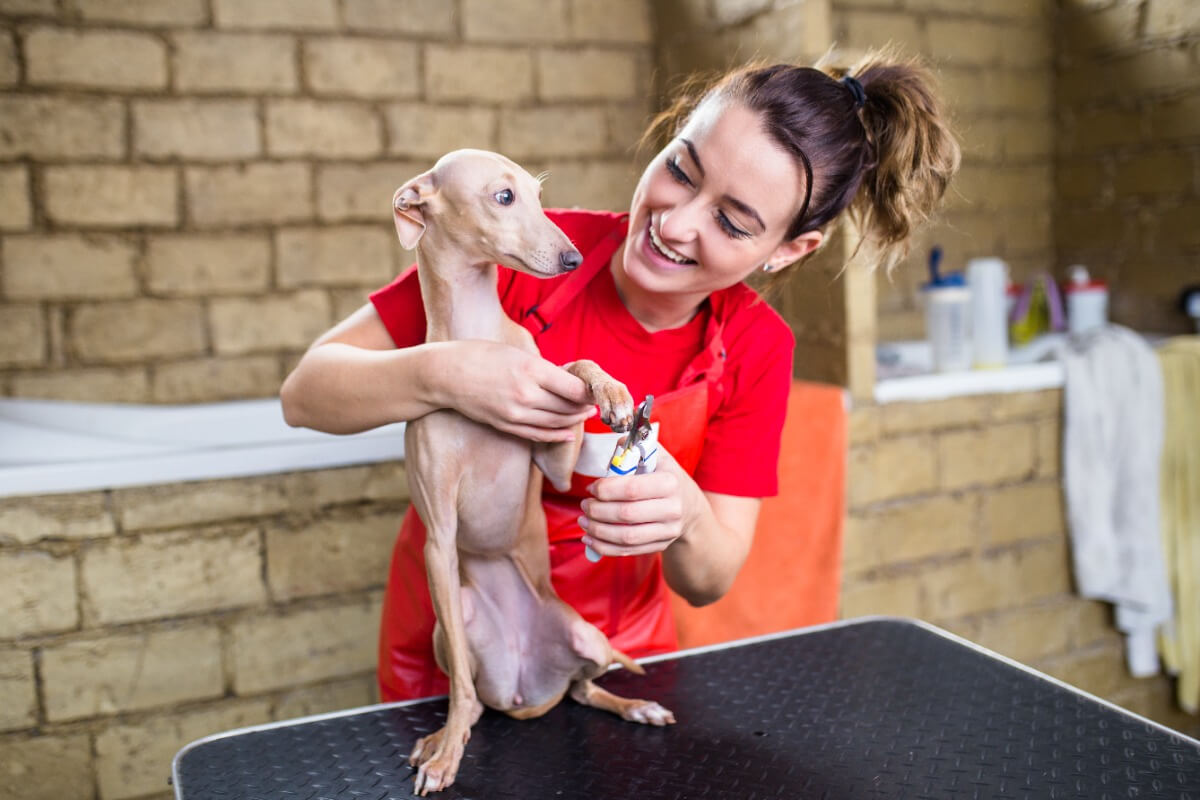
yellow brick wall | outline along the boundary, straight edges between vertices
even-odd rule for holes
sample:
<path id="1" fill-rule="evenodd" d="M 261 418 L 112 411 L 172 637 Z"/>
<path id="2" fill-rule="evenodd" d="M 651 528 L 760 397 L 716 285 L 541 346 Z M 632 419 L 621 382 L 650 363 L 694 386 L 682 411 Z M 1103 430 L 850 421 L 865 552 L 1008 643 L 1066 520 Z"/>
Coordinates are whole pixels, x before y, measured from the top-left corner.
<path id="1" fill-rule="evenodd" d="M 1064 0 L 1059 17 L 1057 148 L 1054 233 L 1059 264 L 1083 263 L 1109 282 L 1111 317 L 1141 330 L 1187 332 L 1191 326 L 1175 306 L 1182 286 L 1200 282 L 1200 67 L 1200 5 L 1192 0 L 1145 0 L 1102 3 Z"/>
<path id="2" fill-rule="evenodd" d="M 975 0 L 832 0 L 833 35 L 838 47 L 852 53 L 894 42 L 906 52 L 924 56 L 935 68 L 964 152 L 961 171 L 949 189 L 941 218 L 915 238 L 911 255 L 891 277 L 877 275 L 878 340 L 923 338 L 924 328 L 919 302 L 919 285 L 927 279 L 928 249 L 938 243 L 944 250 L 943 270 L 962 270 L 969 258 L 985 255 L 1003 256 L 1017 278 L 1053 266 L 1052 210 L 1054 141 L 1053 82 L 1053 0 L 1013 0 L 1009 2 L 979 2 Z"/>
<path id="3" fill-rule="evenodd" d="M 1118 704 L 1195 735 L 1200 732 L 1200 722 L 1174 707 L 1172 686 L 1166 677 L 1135 680 L 1125 670 L 1122 639 L 1113 626 L 1109 605 L 1079 598 L 1073 588 L 1069 545 L 1059 484 L 1061 391 L 989 395 L 856 408 L 851 414 L 841 615 L 889 614 L 921 618 Z"/>
<path id="4" fill-rule="evenodd" d="M 0 4 L 0 396 L 143 402 L 190 402 L 273 395 L 299 351 L 412 260 L 396 243 L 388 209 L 393 189 L 447 151 L 463 145 L 502 150 L 535 172 L 550 170 L 544 198 L 548 205 L 625 209 L 637 175 L 628 147 L 639 137 L 650 108 L 652 28 L 645 0 L 507 0 L 303 0 L 176 0 L 166 3 L 101 0 L 8 0 Z"/>
<path id="5" fill-rule="evenodd" d="M 850 50 L 897 39 L 936 58 L 966 145 L 964 173 L 943 225 L 923 241 L 942 241 L 950 262 L 993 251 L 1026 269 L 1054 257 L 1050 226 L 1068 169 L 1071 187 L 1145 186 L 1147 172 L 1118 172 L 1125 150 L 1092 162 L 1059 156 L 1059 187 L 1054 189 L 1049 0 L 825 0 L 513 1 L 501 15 L 490 0 L 123 3 L 110 0 L 2 0 L 0 61 L 0 394 L 119 400 L 182 401 L 272 394 L 298 349 L 403 264 L 382 206 L 396 184 L 454 145 L 506 148 L 536 169 L 550 168 L 549 203 L 620 207 L 634 179 L 628 151 L 649 109 L 653 16 L 662 30 L 655 57 L 663 84 L 683 70 L 756 54 L 810 60 L 835 38 Z M 0 796 L 126 798 L 163 795 L 170 756 L 185 742 L 221 730 L 373 701 L 374 642 L 389 549 L 407 499 L 400 467 L 383 466 L 0 502 Z M 1196 733 L 1196 723 L 1173 709 L 1167 680 L 1129 680 L 1106 606 L 1073 597 L 1057 478 L 1060 396 L 1046 392 L 860 408 L 851 417 L 843 616 L 882 612 L 922 617 L 1163 722 Z M 847 375 L 846 350 L 822 345 L 872 339 L 873 328 L 852 305 L 873 293 L 847 289 L 816 269 L 791 308 L 805 357 Z M 920 335 L 911 295 L 920 266 L 902 269 L 895 287 L 880 281 L 883 334 Z M 1148 130 L 1188 131 L 1190 96 L 1173 94 L 1152 109 Z M 1112 19 L 1162 20 L 1162 6 L 1091 4 Z M 1168 172 L 1182 148 L 1145 154 Z M 1167 208 L 1187 243 L 1186 212 Z"/>
<path id="6" fill-rule="evenodd" d="M 376 701 L 375 666 L 379 611 L 391 548 L 408 496 L 403 466 L 385 464 L 266 477 L 0 500 L 0 712 L 0 798 L 127 798 L 163 795 L 173 754 L 190 740 L 231 728 L 364 705 Z"/>

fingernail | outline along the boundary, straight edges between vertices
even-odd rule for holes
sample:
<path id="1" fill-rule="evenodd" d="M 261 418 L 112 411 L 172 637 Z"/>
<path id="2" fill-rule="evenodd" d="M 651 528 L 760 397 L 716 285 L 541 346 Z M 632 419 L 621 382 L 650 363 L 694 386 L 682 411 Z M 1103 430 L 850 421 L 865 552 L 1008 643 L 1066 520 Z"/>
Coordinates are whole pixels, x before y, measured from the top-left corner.
<path id="1" fill-rule="evenodd" d="M 590 547 L 594 547 L 594 540 L 589 537 L 585 536 L 580 540 L 585 546 Z"/>
<path id="2" fill-rule="evenodd" d="M 589 510 L 590 503 L 590 499 L 585 499 L 581 501 L 580 506 L 581 510 L 583 511 L 585 515 L 588 514 Z"/>
<path id="3" fill-rule="evenodd" d="M 589 525 L 589 521 L 587 517 L 583 515 L 578 517 L 577 522 L 580 528 L 586 530 Z"/>

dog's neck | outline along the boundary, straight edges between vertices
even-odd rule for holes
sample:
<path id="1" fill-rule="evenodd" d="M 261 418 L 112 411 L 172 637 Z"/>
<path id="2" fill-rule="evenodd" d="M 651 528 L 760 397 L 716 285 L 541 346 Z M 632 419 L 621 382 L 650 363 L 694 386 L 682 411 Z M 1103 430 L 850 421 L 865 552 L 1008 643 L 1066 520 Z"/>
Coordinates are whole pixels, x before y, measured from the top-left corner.
<path id="1" fill-rule="evenodd" d="M 503 325 L 507 317 L 499 301 L 497 290 L 497 266 L 485 259 L 473 258 L 463 252 L 441 249 L 431 253 L 428 248 L 417 246 L 418 273 L 427 323 L 427 342 L 469 339 L 503 341 Z"/>

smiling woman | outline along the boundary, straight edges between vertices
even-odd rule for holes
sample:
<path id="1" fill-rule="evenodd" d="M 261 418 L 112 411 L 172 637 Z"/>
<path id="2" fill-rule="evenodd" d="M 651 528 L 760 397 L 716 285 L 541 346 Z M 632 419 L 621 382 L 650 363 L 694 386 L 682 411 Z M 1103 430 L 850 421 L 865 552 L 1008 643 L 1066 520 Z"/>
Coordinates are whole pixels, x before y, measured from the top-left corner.
<path id="1" fill-rule="evenodd" d="M 425 342 L 426 326 L 418 277 L 412 269 L 370 296 L 371 301 L 317 340 L 287 380 L 281 397 L 291 424 L 345 432 L 450 409 L 505 433 L 537 441 L 563 440 L 589 409 L 580 404 L 581 383 L 556 365 L 587 357 L 627 386 L 635 401 L 654 395 L 652 422 L 659 424 L 659 469 L 649 474 L 607 477 L 565 493 L 543 490 L 552 578 L 556 592 L 607 635 L 614 647 L 635 657 L 675 649 L 668 588 L 694 606 L 709 604 L 726 593 L 749 553 L 762 498 L 777 494 L 780 441 L 791 382 L 794 341 L 789 327 L 743 280 L 759 270 L 782 276 L 820 246 L 829 225 L 848 209 L 889 261 L 934 208 L 958 164 L 959 150 L 946 125 L 929 73 L 915 64 L 873 55 L 846 74 L 784 64 L 738 69 L 713 85 L 684 93 L 652 130 L 668 130 L 672 138 L 645 168 L 626 214 L 584 211 L 548 211 L 584 257 L 570 275 L 543 280 L 501 269 L 498 289 L 502 307 L 533 334 L 540 356 L 494 342 Z M 397 539 L 385 603 L 379 669 L 382 697 L 392 700 L 446 691 L 432 652 L 433 615 L 425 587 L 424 526 L 411 510 Z M 596 565 L 585 560 L 585 544 L 607 557 Z"/>

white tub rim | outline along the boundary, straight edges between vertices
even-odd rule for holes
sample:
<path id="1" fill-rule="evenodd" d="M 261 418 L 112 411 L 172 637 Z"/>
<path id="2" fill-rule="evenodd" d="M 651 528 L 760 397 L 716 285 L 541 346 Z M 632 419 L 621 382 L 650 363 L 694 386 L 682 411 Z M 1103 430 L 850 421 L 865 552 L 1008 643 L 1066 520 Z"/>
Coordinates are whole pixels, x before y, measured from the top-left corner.
<path id="1" fill-rule="evenodd" d="M 404 424 L 389 425 L 359 434 L 337 436 L 286 425 L 278 397 L 199 404 L 161 405 L 80 402 L 0 397 L 0 497 L 47 495 L 274 474 L 402 460 L 404 455 Z M 112 444 L 107 454 L 104 449 L 106 440 Z"/>

